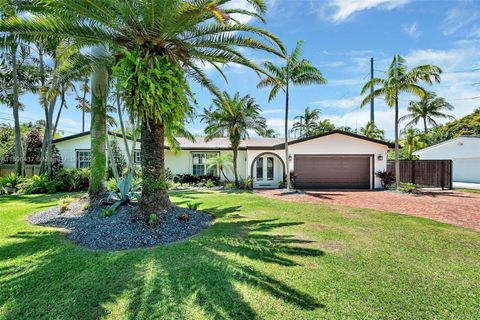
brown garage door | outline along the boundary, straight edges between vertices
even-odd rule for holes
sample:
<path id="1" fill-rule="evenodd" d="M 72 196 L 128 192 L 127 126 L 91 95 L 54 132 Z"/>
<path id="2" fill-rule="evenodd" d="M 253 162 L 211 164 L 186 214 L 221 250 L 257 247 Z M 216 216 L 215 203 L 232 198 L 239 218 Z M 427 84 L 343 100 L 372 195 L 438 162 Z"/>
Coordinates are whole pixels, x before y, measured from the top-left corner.
<path id="1" fill-rule="evenodd" d="M 370 156 L 317 156 L 295 155 L 294 162 L 294 187 L 302 189 L 369 189 L 371 172 L 370 167 Z"/>

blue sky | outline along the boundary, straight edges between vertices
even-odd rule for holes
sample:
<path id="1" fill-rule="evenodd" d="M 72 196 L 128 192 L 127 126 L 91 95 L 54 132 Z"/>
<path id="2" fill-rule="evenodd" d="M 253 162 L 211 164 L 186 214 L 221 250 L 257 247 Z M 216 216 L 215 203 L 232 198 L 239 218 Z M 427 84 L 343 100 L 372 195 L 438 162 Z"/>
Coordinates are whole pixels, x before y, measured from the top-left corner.
<path id="1" fill-rule="evenodd" d="M 322 71 L 328 81 L 328 85 L 293 88 L 291 98 L 291 118 L 301 113 L 306 106 L 321 109 L 322 118 L 328 118 L 338 126 L 347 125 L 353 128 L 364 126 L 369 118 L 369 109 L 359 109 L 361 87 L 369 77 L 369 60 L 372 56 L 375 60 L 376 76 L 382 76 L 394 54 L 399 53 L 405 57 L 409 66 L 427 63 L 438 64 L 444 71 L 442 83 L 430 88 L 451 102 L 456 107 L 452 114 L 456 117 L 462 117 L 480 106 L 480 85 L 473 85 L 480 81 L 480 1 L 431 1 L 385 0 L 269 0 L 266 28 L 280 37 L 290 49 L 299 40 L 304 40 L 304 56 Z M 282 94 L 270 104 L 267 99 L 268 91 L 255 88 L 259 80 L 256 74 L 242 67 L 229 66 L 225 68 L 229 80 L 228 84 L 211 68 L 205 67 L 208 73 L 221 89 L 254 96 L 261 107 L 269 125 L 279 133 L 283 132 L 284 102 Z M 70 108 L 62 115 L 59 126 L 65 135 L 81 131 L 81 113 L 75 109 L 73 95 L 69 97 Z M 393 111 L 385 106 L 382 101 L 376 101 L 376 121 L 379 127 L 386 130 L 388 139 L 393 137 Z M 41 118 L 43 113 L 39 106 L 37 96 L 26 95 L 21 98 L 27 108 L 21 114 L 22 122 Z M 212 97 L 206 90 L 194 85 L 199 111 L 211 104 Z M 264 60 L 279 62 L 278 58 L 261 53 L 247 51 L 246 54 L 258 63 Z M 188 126 L 193 133 L 200 134 L 204 126 L 197 119 Z M 0 119 L 11 119 L 10 110 L 2 106 L 0 112 Z M 401 99 L 401 113 L 404 114 L 410 97 L 404 95 Z M 249 6 L 242 0 L 236 0 L 239 6 Z"/>

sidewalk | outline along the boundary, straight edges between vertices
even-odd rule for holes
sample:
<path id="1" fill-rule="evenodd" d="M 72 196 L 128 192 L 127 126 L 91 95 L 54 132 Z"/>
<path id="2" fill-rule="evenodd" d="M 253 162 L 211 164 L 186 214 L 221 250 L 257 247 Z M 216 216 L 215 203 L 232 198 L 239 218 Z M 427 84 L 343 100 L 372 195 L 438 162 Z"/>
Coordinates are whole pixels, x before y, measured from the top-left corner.
<path id="1" fill-rule="evenodd" d="M 475 189 L 480 190 L 480 183 L 476 183 L 458 182 L 453 182 L 453 188 L 456 189 Z"/>

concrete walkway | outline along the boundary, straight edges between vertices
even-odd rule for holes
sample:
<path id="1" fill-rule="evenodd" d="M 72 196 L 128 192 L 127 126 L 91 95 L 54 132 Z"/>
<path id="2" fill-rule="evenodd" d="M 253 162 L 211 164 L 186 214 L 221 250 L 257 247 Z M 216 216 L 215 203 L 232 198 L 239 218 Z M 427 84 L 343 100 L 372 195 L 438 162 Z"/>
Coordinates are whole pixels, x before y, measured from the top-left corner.
<path id="1" fill-rule="evenodd" d="M 453 188 L 462 189 L 471 189 L 480 190 L 480 183 L 476 183 L 458 182 L 453 182 Z"/>

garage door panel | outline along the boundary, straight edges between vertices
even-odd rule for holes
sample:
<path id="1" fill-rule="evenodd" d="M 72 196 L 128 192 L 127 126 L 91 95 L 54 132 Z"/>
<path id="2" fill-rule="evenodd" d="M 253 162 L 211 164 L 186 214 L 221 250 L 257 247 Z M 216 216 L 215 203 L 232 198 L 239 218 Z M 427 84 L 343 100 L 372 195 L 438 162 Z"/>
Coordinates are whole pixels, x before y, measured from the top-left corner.
<path id="1" fill-rule="evenodd" d="M 306 189 L 310 188 L 321 189 L 366 189 L 370 188 L 370 157 L 366 156 L 316 156 L 296 155 L 294 164 L 295 184 L 295 188 L 302 188 Z"/>

